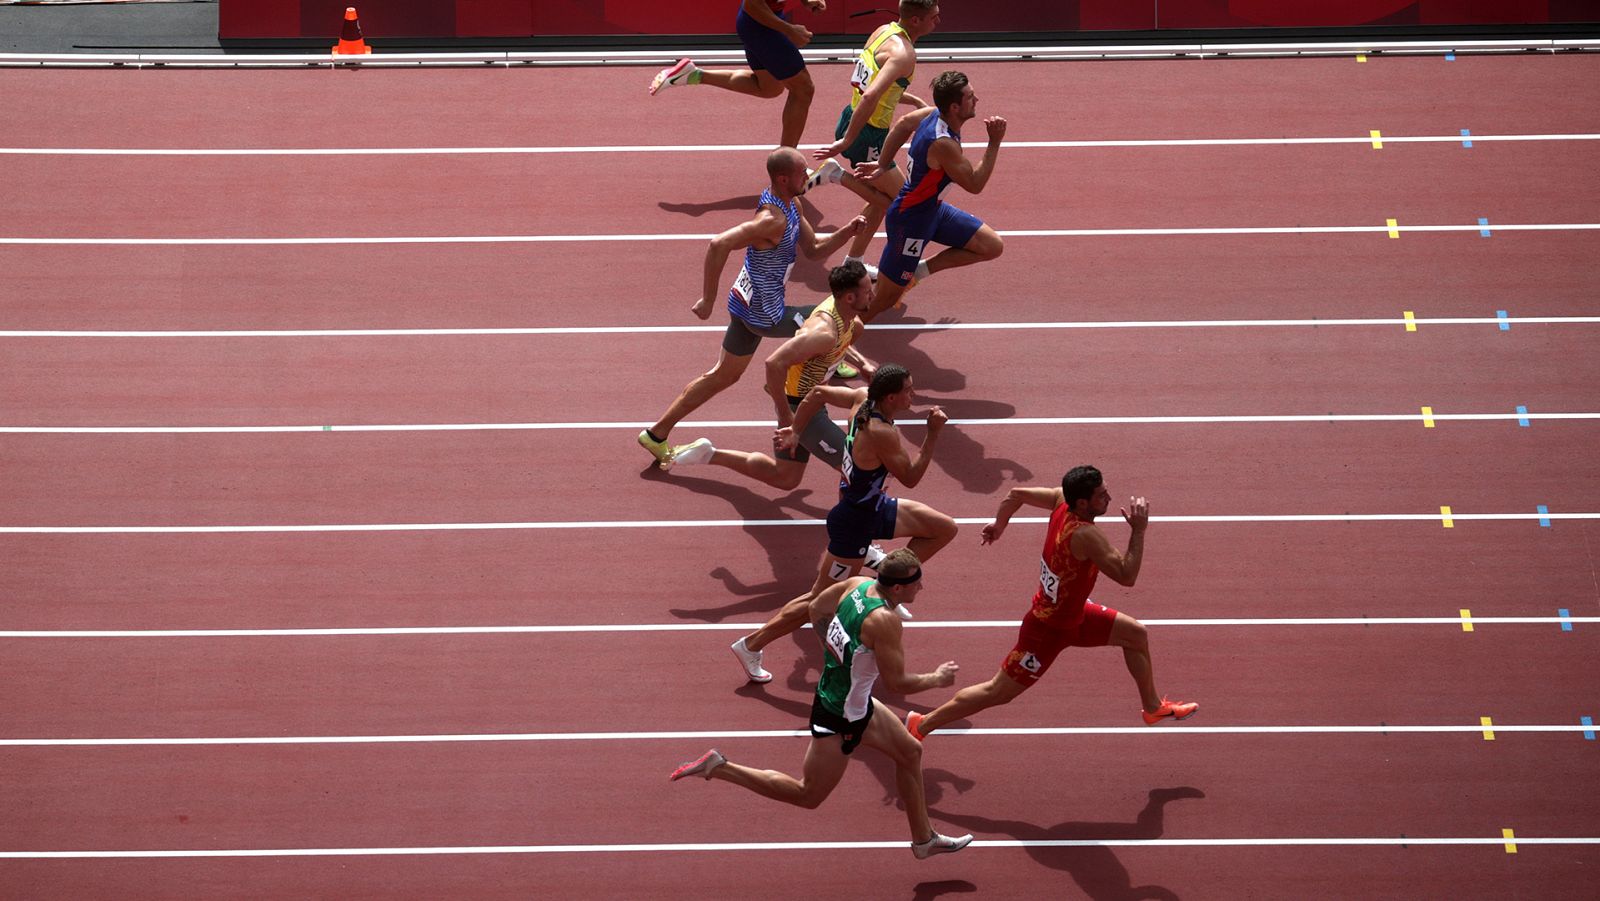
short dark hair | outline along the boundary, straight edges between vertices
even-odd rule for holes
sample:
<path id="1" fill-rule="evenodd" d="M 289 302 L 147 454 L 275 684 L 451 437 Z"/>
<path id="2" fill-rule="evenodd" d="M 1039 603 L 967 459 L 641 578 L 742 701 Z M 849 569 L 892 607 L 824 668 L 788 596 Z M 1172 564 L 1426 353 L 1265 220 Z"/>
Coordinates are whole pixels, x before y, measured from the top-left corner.
<path id="1" fill-rule="evenodd" d="M 951 104 L 958 103 L 962 98 L 963 90 L 968 86 L 968 77 L 963 73 L 951 70 L 942 73 L 934 78 L 932 82 L 932 90 L 935 106 L 942 115 Z"/>
<path id="2" fill-rule="evenodd" d="M 1062 479 L 1061 485 L 1065 502 L 1071 507 L 1078 500 L 1091 498 L 1096 490 L 1103 485 L 1103 475 L 1095 466 L 1081 465 L 1069 470 Z"/>
<path id="3" fill-rule="evenodd" d="M 900 18 L 905 18 L 911 16 L 927 16 L 938 4 L 939 0 L 900 0 L 898 10 Z"/>
<path id="4" fill-rule="evenodd" d="M 854 289 L 867 274 L 865 266 L 860 260 L 848 260 L 831 270 L 828 279 L 830 292 L 836 298 L 845 292 Z"/>

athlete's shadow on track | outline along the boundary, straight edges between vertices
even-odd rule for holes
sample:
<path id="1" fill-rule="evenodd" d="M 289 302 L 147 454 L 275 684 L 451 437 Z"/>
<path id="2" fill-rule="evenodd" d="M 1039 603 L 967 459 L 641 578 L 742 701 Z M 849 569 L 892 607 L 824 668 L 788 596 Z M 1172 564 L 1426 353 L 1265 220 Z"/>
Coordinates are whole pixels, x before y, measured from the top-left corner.
<path id="1" fill-rule="evenodd" d="M 972 893 L 978 892 L 978 887 L 974 884 L 965 880 L 942 880 L 933 882 L 923 882 L 914 887 L 912 901 L 929 901 L 946 895 Z"/>
<path id="2" fill-rule="evenodd" d="M 751 526 L 744 530 L 767 551 L 773 576 L 769 582 L 747 583 L 725 567 L 717 566 L 709 572 L 712 577 L 722 582 L 726 593 L 739 596 L 741 600 L 719 606 L 698 608 L 673 608 L 668 611 L 677 618 L 714 622 L 749 614 L 771 615 L 813 583 L 825 536 L 822 527 L 769 527 Z M 739 484 L 724 480 L 663 473 L 653 464 L 639 474 L 642 479 L 672 483 L 704 495 L 721 498 L 729 503 L 738 519 L 755 520 L 782 518 L 786 511 L 807 519 L 824 519 L 828 510 L 807 502 L 812 490 L 803 488 L 775 497 L 758 493 Z"/>
<path id="3" fill-rule="evenodd" d="M 667 212 L 686 215 L 697 218 L 711 212 L 728 211 L 744 211 L 753 214 L 761 195 L 754 194 L 703 203 L 674 202 L 662 201 L 658 203 L 659 208 Z M 725 228 L 732 227 L 735 223 L 730 221 Z"/>
<path id="4" fill-rule="evenodd" d="M 924 352 L 915 346 L 915 340 L 933 330 L 874 330 L 869 326 L 862 342 L 863 351 L 880 362 L 894 362 L 906 367 L 913 375 L 919 412 L 937 404 L 952 419 L 1005 419 L 1015 415 L 1015 407 L 1005 403 L 959 396 L 966 388 L 967 380 L 964 374 L 938 365 Z M 1033 472 L 1013 459 L 988 456 L 983 445 L 973 437 L 978 427 L 946 426 L 932 464 L 957 480 L 967 491 L 987 496 L 1010 484 L 1032 480 Z M 906 426 L 904 430 L 907 442 L 920 443 L 925 433 L 921 426 Z M 883 319 L 884 323 L 915 323 L 923 320 L 898 317 L 891 313 Z M 950 323 L 956 320 L 946 318 L 939 323 Z M 1004 365 L 1003 361 L 992 361 L 996 365 Z"/>
<path id="5" fill-rule="evenodd" d="M 930 810 L 930 816 L 981 833 L 1001 833 L 1023 841 L 1088 841 L 1110 839 L 1147 840 L 1160 838 L 1164 832 L 1164 812 L 1166 804 L 1179 799 L 1206 797 L 1200 789 L 1185 787 L 1150 790 L 1148 802 L 1132 823 L 1069 821 L 1046 827 L 1015 820 L 996 820 L 983 817 Z M 1127 870 L 1109 848 L 1102 846 L 1033 847 L 1027 848 L 1029 855 L 1039 862 L 1054 869 L 1067 871 L 1085 894 L 1096 901 L 1135 901 L 1139 899 L 1177 899 L 1178 895 L 1164 887 L 1151 885 L 1133 886 Z"/>

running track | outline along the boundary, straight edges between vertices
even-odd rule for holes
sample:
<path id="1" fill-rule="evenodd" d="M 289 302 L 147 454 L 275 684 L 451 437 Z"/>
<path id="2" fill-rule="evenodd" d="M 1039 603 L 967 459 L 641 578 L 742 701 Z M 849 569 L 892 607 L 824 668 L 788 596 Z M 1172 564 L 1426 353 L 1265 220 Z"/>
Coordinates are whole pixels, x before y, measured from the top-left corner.
<path id="1" fill-rule="evenodd" d="M 0 261 L 6 305 L 0 374 L 0 649 L 9 688 L 0 700 L 0 896 L 29 898 L 148 897 L 720 897 L 851 892 L 864 897 L 1588 897 L 1599 854 L 1597 699 L 1600 376 L 1593 293 L 1600 255 L 1600 59 L 1464 56 L 1403 59 L 970 64 L 981 113 L 1008 116 L 1011 142 L 1341 138 L 1345 143 L 1007 147 L 988 193 L 950 198 L 1010 234 L 1002 260 L 932 279 L 865 346 L 914 370 L 921 395 L 956 418 L 917 497 L 972 524 L 935 563 L 907 645 L 913 667 L 957 659 L 963 685 L 989 676 L 1028 597 L 1040 525 L 1019 520 L 1000 544 L 980 549 L 975 534 L 1007 485 L 1050 483 L 1076 461 L 1100 464 L 1115 495 L 1147 494 L 1157 514 L 1139 587 L 1102 586 L 1098 598 L 1149 621 L 1161 686 L 1204 705 L 1195 721 L 1146 731 L 1115 653 L 1069 653 L 1040 689 L 928 744 L 925 762 L 936 827 L 979 837 L 962 855 L 918 863 L 907 854 L 890 768 L 866 753 L 822 811 L 791 810 L 721 785 L 667 784 L 670 767 L 714 744 L 735 759 L 795 771 L 817 654 L 808 631 L 773 647 L 768 688 L 742 687 L 723 646 L 809 582 L 833 483 L 818 470 L 787 496 L 714 470 L 658 474 L 632 437 L 711 356 L 716 338 L 689 315 L 704 238 L 744 216 L 761 182 L 759 148 L 547 152 L 622 144 L 764 146 L 775 106 L 687 89 L 646 102 L 642 69 L 253 72 L 1 71 Z M 769 406 L 750 375 L 674 433 L 759 448 Z M 67 150 L 411 148 L 538 148 L 515 153 L 85 154 Z M 823 67 L 807 138 L 825 140 L 845 70 Z M 821 190 L 810 214 L 820 231 L 846 221 L 853 199 Z M 801 261 L 793 290 L 806 297 L 825 284 L 825 264 Z M 944 698 L 885 698 L 898 712 Z"/>

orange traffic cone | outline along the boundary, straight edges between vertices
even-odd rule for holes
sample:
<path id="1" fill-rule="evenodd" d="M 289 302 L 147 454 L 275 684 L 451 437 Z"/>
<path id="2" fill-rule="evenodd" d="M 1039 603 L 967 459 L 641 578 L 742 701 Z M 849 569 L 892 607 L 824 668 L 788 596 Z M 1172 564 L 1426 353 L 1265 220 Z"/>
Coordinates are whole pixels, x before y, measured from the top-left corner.
<path id="1" fill-rule="evenodd" d="M 337 55 L 355 55 L 370 54 L 371 50 L 365 43 L 361 33 L 356 8 L 348 7 L 345 11 L 342 32 L 338 44 L 332 48 L 332 54 Z"/>

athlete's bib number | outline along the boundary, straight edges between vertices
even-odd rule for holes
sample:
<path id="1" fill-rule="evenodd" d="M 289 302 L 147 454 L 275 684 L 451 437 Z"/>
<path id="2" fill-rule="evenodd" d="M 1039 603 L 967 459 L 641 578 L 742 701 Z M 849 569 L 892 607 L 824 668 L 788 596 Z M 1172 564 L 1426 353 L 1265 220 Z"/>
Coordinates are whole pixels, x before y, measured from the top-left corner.
<path id="1" fill-rule="evenodd" d="M 748 270 L 742 265 L 733 285 L 733 290 L 743 304 L 750 306 L 751 296 L 753 292 L 753 285 Z"/>
<path id="2" fill-rule="evenodd" d="M 1041 557 L 1041 568 L 1040 575 L 1041 589 L 1052 605 L 1058 602 L 1059 577 L 1051 571 L 1046 561 Z"/>
<path id="3" fill-rule="evenodd" d="M 838 662 L 843 663 L 847 661 L 847 655 L 850 643 L 849 636 L 841 622 L 836 616 L 830 622 L 827 628 L 825 639 L 826 644 Z"/>
<path id="4" fill-rule="evenodd" d="M 864 60 L 858 58 L 851 76 L 851 84 L 857 90 L 864 94 L 874 75 Z"/>

